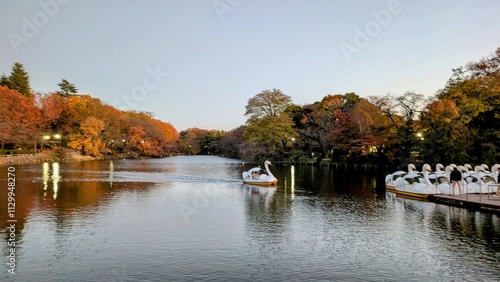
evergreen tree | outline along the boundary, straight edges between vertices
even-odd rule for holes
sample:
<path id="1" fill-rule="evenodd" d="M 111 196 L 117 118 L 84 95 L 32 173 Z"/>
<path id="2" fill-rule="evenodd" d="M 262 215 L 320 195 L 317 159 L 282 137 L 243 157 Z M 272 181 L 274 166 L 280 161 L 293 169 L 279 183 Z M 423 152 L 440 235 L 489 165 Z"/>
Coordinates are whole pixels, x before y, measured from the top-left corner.
<path id="1" fill-rule="evenodd" d="M 69 82 L 65 79 L 62 79 L 61 83 L 58 84 L 59 88 L 60 86 L 60 91 L 56 92 L 63 96 L 68 96 L 68 95 L 77 93 L 78 90 L 75 85 Z"/>
<path id="2" fill-rule="evenodd" d="M 12 71 L 8 79 L 8 87 L 21 93 L 26 96 L 30 96 L 30 92 L 31 90 L 29 82 L 29 77 L 22 64 L 21 64 L 17 62 L 13 65 Z M 2 78 L 3 82 L 4 78 Z"/>
<path id="3" fill-rule="evenodd" d="M 5 86 L 9 88 L 10 88 L 10 84 L 9 79 L 5 74 L 2 74 L 1 78 L 0 76 L 0 84 L 1 86 Z"/>

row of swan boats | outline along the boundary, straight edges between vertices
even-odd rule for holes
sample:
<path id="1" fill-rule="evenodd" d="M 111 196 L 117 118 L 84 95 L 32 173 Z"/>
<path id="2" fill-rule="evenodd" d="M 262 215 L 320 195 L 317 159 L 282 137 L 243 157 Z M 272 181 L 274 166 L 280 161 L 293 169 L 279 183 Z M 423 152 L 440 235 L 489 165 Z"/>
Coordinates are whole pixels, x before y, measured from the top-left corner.
<path id="1" fill-rule="evenodd" d="M 478 194 L 481 193 L 496 193 L 499 188 L 499 183 L 497 183 L 500 165 L 498 164 L 493 165 L 490 170 L 486 164 L 475 166 L 473 170 L 471 164 L 466 164 L 462 166 L 451 164 L 445 167 L 439 163 L 435 166 L 434 172 L 429 164 L 424 164 L 421 171 L 417 171 L 415 164 L 408 164 L 408 171 L 397 171 L 386 176 L 385 181 L 387 191 L 394 192 L 399 196 L 422 199 L 426 199 L 431 195 L 439 194 L 446 195 Z M 457 168 L 462 175 L 462 179 L 459 185 L 454 185 L 450 179 L 451 171 Z"/>
<path id="2" fill-rule="evenodd" d="M 462 166 L 451 164 L 445 167 L 441 163 L 437 163 L 434 172 L 429 164 L 424 164 L 421 171 L 417 171 L 415 164 L 408 164 L 408 171 L 397 171 L 386 176 L 385 181 L 387 191 L 394 192 L 399 196 L 422 199 L 426 199 L 431 195 L 441 194 L 443 195 L 491 193 L 497 193 L 499 189 L 498 176 L 500 169 L 500 164 L 493 165 L 490 171 L 488 166 L 484 164 L 477 166 L 476 165 L 472 171 L 472 167 L 469 163 Z M 271 162 L 266 160 L 264 163 L 264 170 L 259 167 L 254 167 L 247 171 L 242 172 L 242 177 L 245 184 L 264 186 L 276 186 L 278 181 L 269 168 Z M 451 172 L 456 168 L 462 175 L 462 179 L 460 185 L 454 185 L 450 179 Z"/>

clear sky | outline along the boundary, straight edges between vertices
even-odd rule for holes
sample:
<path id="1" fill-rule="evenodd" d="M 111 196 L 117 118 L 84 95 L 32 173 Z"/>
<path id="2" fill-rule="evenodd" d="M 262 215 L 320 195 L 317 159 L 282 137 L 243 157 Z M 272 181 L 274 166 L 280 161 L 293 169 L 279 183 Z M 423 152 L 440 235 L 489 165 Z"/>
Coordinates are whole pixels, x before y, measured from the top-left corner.
<path id="1" fill-rule="evenodd" d="M 401 94 L 412 91 L 430 96 L 443 87 L 455 68 L 489 55 L 500 45 L 500 1 L 492 0 L 459 1 L 455 0 L 426 1 L 406 0 L 170 0 L 113 1 L 90 0 L 40 0 L 34 1 L 0 0 L 0 73 L 9 74 L 15 61 L 22 63 L 29 74 L 32 88 L 36 91 L 49 92 L 58 90 L 58 84 L 63 78 L 76 85 L 80 93 L 87 93 L 121 109 L 153 112 L 158 119 L 170 122 L 180 131 L 192 127 L 229 130 L 246 123 L 245 106 L 249 99 L 263 90 L 277 88 L 291 97 L 294 103 L 301 105 L 321 100 L 326 95 L 354 92 L 363 97 L 371 95 Z"/>

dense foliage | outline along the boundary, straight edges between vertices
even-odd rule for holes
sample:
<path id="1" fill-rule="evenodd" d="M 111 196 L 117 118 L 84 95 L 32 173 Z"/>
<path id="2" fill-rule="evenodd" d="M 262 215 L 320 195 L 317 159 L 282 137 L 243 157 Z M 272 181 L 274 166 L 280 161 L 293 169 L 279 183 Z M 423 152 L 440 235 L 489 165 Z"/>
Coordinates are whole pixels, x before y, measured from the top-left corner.
<path id="1" fill-rule="evenodd" d="M 179 136 L 176 130 L 171 124 L 155 119 L 150 113 L 129 111 L 125 112 L 103 103 L 99 100 L 88 95 L 70 95 L 76 88 L 63 82 L 62 88 L 66 92 L 56 92 L 47 94 L 33 93 L 27 96 L 5 86 L 0 86 L 0 142 L 2 152 L 32 153 L 44 149 L 51 149 L 63 147 L 77 150 L 83 155 L 95 156 L 110 155 L 120 155 L 124 157 L 138 157 L 143 156 L 154 157 L 165 156 L 177 151 L 177 145 Z"/>
<path id="2" fill-rule="evenodd" d="M 320 101 L 300 106 L 294 104 L 279 90 L 266 90 L 249 100 L 246 113 L 249 117 L 246 125 L 226 134 L 232 141 L 233 146 L 226 146 L 228 150 L 221 148 L 221 152 L 231 156 L 241 157 L 300 158 L 328 158 L 338 161 L 368 162 L 402 164 L 411 161 L 455 163 L 498 163 L 500 159 L 500 48 L 489 56 L 453 70 L 453 74 L 443 89 L 439 90 L 435 96 L 427 99 L 421 94 L 409 92 L 397 96 L 391 95 L 361 98 L 354 93 L 327 95 Z M 279 116 L 281 119 L 266 120 L 271 116 Z M 277 97 L 266 97 L 266 103 L 260 97 L 268 95 Z M 275 114 L 269 115 L 271 108 Z"/>
<path id="3" fill-rule="evenodd" d="M 292 104 L 292 98 L 278 89 L 264 90 L 248 100 L 245 114 L 248 118 L 246 124 L 230 131 L 212 130 L 193 128 L 178 133 L 172 125 L 155 119 L 151 113 L 121 111 L 87 95 L 75 95 L 76 87 L 64 79 L 59 85 L 60 91 L 48 94 L 24 93 L 29 87 L 28 76 L 21 64 L 16 63 L 10 76 L 3 75 L 0 80 L 0 115 L 0 140 L 2 147 L 30 149 L 53 146 L 53 141 L 43 140 L 43 136 L 56 133 L 62 136 L 59 145 L 77 150 L 86 155 L 121 154 L 129 157 L 146 156 L 162 156 L 175 153 L 186 154 L 212 154 L 245 159 L 275 158 L 279 159 L 324 158 L 339 162 L 364 162 L 402 164 L 409 161 L 456 163 L 498 163 L 500 158 L 500 48 L 489 56 L 453 70 L 453 74 L 443 89 L 439 90 L 435 96 L 427 99 L 421 94 L 409 92 L 400 95 L 372 96 L 363 99 L 355 93 L 327 95 L 319 101 L 303 105 Z"/>

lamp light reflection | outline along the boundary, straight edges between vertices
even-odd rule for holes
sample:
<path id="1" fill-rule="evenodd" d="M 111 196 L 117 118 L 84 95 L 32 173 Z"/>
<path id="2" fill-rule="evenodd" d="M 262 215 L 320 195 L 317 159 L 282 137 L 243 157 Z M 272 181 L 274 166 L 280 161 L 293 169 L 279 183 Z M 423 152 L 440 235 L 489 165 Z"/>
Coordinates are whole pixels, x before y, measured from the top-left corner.
<path id="1" fill-rule="evenodd" d="M 58 188 L 58 182 L 59 182 L 61 178 L 60 173 L 59 163 L 53 163 L 52 166 L 53 172 L 52 176 L 53 184 L 53 192 L 54 192 L 53 196 L 54 200 L 57 198 Z"/>
<path id="2" fill-rule="evenodd" d="M 114 165 L 113 161 L 110 161 L 109 168 L 109 177 L 110 187 L 112 187 L 114 179 Z"/>
<path id="3" fill-rule="evenodd" d="M 48 181 L 50 177 L 49 172 L 49 163 L 45 162 L 43 164 L 42 174 L 43 184 L 44 185 L 43 187 L 44 191 L 46 191 L 48 188 Z M 46 194 L 46 192 L 45 192 L 44 193 L 44 197 Z"/>

